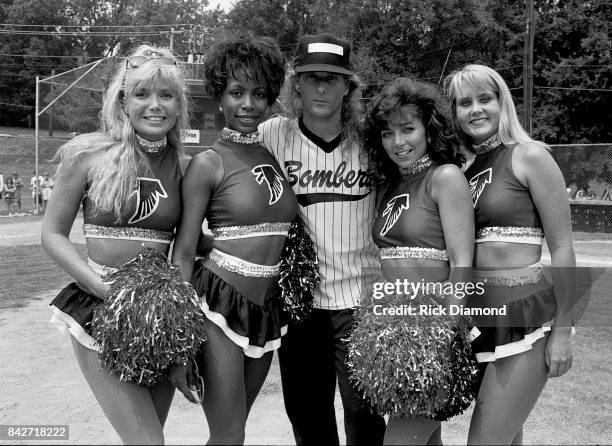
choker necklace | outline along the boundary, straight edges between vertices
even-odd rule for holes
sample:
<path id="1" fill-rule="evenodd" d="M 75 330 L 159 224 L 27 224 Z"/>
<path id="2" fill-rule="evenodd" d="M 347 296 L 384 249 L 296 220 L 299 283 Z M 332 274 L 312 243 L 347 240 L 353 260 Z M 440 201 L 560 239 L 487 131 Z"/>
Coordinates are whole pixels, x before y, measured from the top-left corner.
<path id="1" fill-rule="evenodd" d="M 162 151 L 166 148 L 167 144 L 167 137 L 164 135 L 163 139 L 156 141 L 149 141 L 143 138 L 136 134 L 136 138 L 138 143 L 139 148 L 144 152 L 150 154 L 154 154 L 158 153 Z"/>
<path id="2" fill-rule="evenodd" d="M 472 151 L 477 155 L 481 155 L 491 151 L 503 144 L 501 139 L 498 133 L 496 133 L 490 137 L 482 143 L 472 147 Z"/>
<path id="3" fill-rule="evenodd" d="M 221 139 L 231 141 L 236 143 L 245 144 L 254 144 L 259 143 L 259 133 L 260 132 L 256 131 L 252 133 L 246 134 L 230 129 L 226 127 L 222 129 L 221 134 Z"/>
<path id="4" fill-rule="evenodd" d="M 415 162 L 415 163 L 408 167 L 398 167 L 399 171 L 402 176 L 410 175 L 418 173 L 424 170 L 430 166 L 433 162 L 429 156 L 429 154 L 426 154 Z"/>

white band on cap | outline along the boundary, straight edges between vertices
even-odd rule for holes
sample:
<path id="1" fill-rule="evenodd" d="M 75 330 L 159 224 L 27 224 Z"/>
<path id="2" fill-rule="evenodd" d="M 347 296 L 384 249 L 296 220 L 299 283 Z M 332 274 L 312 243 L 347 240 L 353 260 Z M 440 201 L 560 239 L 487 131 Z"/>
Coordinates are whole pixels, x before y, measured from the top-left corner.
<path id="1" fill-rule="evenodd" d="M 343 46 L 327 43 L 309 43 L 308 46 L 308 53 L 316 53 L 320 52 L 327 53 L 331 53 L 343 56 Z"/>

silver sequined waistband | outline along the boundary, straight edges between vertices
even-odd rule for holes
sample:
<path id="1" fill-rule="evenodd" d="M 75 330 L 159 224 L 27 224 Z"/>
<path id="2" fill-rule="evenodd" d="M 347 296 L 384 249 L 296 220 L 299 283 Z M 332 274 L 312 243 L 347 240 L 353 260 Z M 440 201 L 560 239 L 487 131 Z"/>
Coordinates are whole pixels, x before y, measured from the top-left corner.
<path id="1" fill-rule="evenodd" d="M 149 241 L 158 242 L 168 244 L 172 242 L 174 236 L 174 232 L 156 230 L 136 227 L 112 227 L 89 224 L 83 224 L 83 231 L 85 238 L 121 239 L 124 240 Z"/>
<path id="2" fill-rule="evenodd" d="M 475 270 L 474 273 L 475 280 L 484 282 L 488 286 L 512 287 L 530 284 L 535 284 L 541 281 L 544 276 L 543 267 L 541 261 L 534 264 L 523 268 L 521 268 L 506 270 Z"/>
<path id="3" fill-rule="evenodd" d="M 231 226 L 225 226 L 210 228 L 215 240 L 227 240 L 274 235 L 278 235 L 287 236 L 291 226 L 291 222 L 283 222 L 265 223 L 266 222 L 253 225 Z"/>
<path id="4" fill-rule="evenodd" d="M 498 241 L 510 243 L 521 243 L 542 245 L 544 236 L 542 228 L 530 227 L 506 226 L 491 226 L 479 229 L 476 234 L 476 243 L 479 243 L 493 241 Z"/>
<path id="5" fill-rule="evenodd" d="M 443 250 L 434 248 L 412 247 L 406 247 L 403 246 L 399 247 L 389 247 L 381 248 L 379 252 L 381 260 L 390 259 L 426 259 L 448 261 L 448 255 L 446 250 Z"/>
<path id="6" fill-rule="evenodd" d="M 210 253 L 208 258 L 218 266 L 228 271 L 233 272 L 248 277 L 273 277 L 280 274 L 280 268 L 279 264 L 273 265 L 263 265 L 252 263 L 231 255 L 225 253 L 217 249 L 213 248 Z"/>

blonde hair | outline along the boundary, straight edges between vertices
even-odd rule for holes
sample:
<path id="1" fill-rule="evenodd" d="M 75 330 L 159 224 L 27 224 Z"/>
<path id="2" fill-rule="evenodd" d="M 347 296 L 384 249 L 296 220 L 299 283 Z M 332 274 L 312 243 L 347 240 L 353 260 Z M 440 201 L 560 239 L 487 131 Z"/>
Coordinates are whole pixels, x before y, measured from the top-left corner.
<path id="1" fill-rule="evenodd" d="M 358 142 L 362 139 L 363 121 L 363 108 L 361 102 L 361 91 L 362 85 L 357 75 L 346 76 L 349 89 L 348 93 L 344 96 L 341 113 L 342 138 Z M 282 94 L 284 108 L 287 110 L 288 117 L 293 118 L 301 117 L 303 113 L 302 106 L 302 99 L 296 87 L 299 80 L 299 74 L 290 69 L 287 74 Z"/>
<path id="2" fill-rule="evenodd" d="M 519 121 L 510 91 L 505 81 L 495 70 L 483 65 L 469 64 L 450 74 L 445 81 L 445 90 L 451 101 L 453 124 L 460 139 L 467 148 L 471 148 L 472 142 L 462 130 L 457 119 L 456 107 L 458 98 L 462 96 L 462 89 L 467 85 L 492 91 L 496 94 L 500 107 L 500 112 L 498 133 L 504 145 L 513 146 L 519 144 L 537 143 L 546 147 L 544 143 L 532 139 L 523 128 Z"/>
<path id="3" fill-rule="evenodd" d="M 139 175 L 150 174 L 150 165 L 147 158 L 138 147 L 135 130 L 124 108 L 136 90 L 144 85 L 150 88 L 162 87 L 176 92 L 179 108 L 179 115 L 173 128 L 167 131 L 168 145 L 181 156 L 183 149 L 180 132 L 188 126 L 188 104 L 184 77 L 177 60 L 170 50 L 142 44 L 127 57 L 141 55 L 150 50 L 174 61 L 176 65 L 165 65 L 154 63 L 145 63 L 134 69 L 127 69 L 127 62 L 122 62 L 104 95 L 103 106 L 100 115 L 101 127 L 99 132 L 79 135 L 58 149 L 56 159 L 60 160 L 62 168 L 67 168 L 81 156 L 98 152 L 103 152 L 98 161 L 90 167 L 91 183 L 87 193 L 95 208 L 95 212 L 113 212 L 116 222 L 120 220 L 132 203 L 134 192 L 138 186 L 137 179 Z"/>

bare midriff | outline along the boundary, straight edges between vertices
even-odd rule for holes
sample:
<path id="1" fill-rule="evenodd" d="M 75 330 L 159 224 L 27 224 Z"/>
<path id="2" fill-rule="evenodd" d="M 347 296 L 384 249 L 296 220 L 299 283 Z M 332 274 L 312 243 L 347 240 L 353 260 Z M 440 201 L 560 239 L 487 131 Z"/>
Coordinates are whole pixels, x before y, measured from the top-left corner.
<path id="1" fill-rule="evenodd" d="M 430 282 L 440 282 L 448 279 L 450 270 L 448 261 L 429 259 L 414 259 L 406 258 L 404 259 L 385 259 L 381 260 L 381 265 L 383 276 L 387 281 L 394 281 L 398 279 L 417 282 L 423 280 Z"/>
<path id="2" fill-rule="evenodd" d="M 86 243 L 89 258 L 93 261 L 103 266 L 116 267 L 134 258 L 135 256 L 146 248 L 151 248 L 166 255 L 167 256 L 170 244 L 153 241 L 126 240 L 122 239 L 87 238 Z"/>
<path id="3" fill-rule="evenodd" d="M 286 237 L 281 235 L 267 235 L 262 236 L 230 240 L 217 240 L 213 241 L 213 247 L 225 253 L 239 258 L 243 260 L 261 265 L 276 265 L 279 261 Z"/>
<path id="4" fill-rule="evenodd" d="M 540 261 L 542 250 L 542 246 L 536 244 L 512 243 L 496 241 L 477 243 L 475 246 L 475 268 L 501 269 L 510 269 L 526 267 L 534 264 Z"/>

